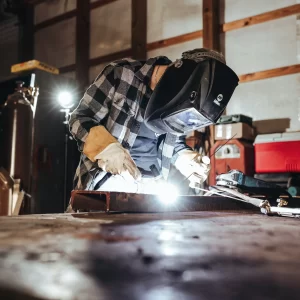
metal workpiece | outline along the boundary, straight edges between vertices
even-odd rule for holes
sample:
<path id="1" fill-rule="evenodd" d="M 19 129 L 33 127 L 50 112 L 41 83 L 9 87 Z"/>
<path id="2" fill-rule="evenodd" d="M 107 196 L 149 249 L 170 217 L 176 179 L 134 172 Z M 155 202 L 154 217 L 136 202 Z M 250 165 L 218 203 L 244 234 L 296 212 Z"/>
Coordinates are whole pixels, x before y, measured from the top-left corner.
<path id="1" fill-rule="evenodd" d="M 200 299 L 219 300 L 241 299 L 246 300 L 260 299 L 269 300 L 298 300 L 300 292 L 299 278 L 300 274 L 299 250 L 300 246 L 300 220 L 291 218 L 269 217 L 255 212 L 239 210 L 241 211 L 212 211 L 173 213 L 104 213 L 83 213 L 51 215 L 34 215 L 0 218 L 0 298 L 6 300 L 17 299 L 70 300 L 80 299 L 89 300 L 115 300 L 123 299 L 138 300 L 179 299 L 196 300 Z"/>
<path id="2" fill-rule="evenodd" d="M 158 195 L 146 194 L 138 194 L 118 192 L 85 191 L 74 190 L 71 196 L 71 205 L 74 211 L 102 211 L 141 212 L 184 212 L 197 211 L 220 210 L 233 210 L 250 209 L 255 210 L 256 208 L 251 205 L 220 196 L 198 196 L 180 195 L 175 198 L 177 199 L 170 199 L 171 196 L 167 195 L 163 197 Z"/>

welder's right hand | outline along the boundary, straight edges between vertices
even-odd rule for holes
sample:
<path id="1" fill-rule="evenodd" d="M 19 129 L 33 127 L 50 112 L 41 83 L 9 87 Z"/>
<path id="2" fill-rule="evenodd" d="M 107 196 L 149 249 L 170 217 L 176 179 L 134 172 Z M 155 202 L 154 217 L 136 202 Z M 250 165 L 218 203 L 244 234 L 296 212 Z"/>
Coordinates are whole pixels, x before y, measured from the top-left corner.
<path id="1" fill-rule="evenodd" d="M 98 166 L 105 171 L 110 173 L 114 175 L 119 174 L 126 173 L 131 175 L 134 179 L 139 180 L 141 176 L 140 172 L 134 162 L 129 153 L 129 151 L 122 147 L 122 145 L 108 132 L 104 126 L 96 126 L 91 128 L 89 133 L 85 141 L 83 152 L 90 160 L 94 162 L 97 160 Z"/>
<path id="2" fill-rule="evenodd" d="M 190 150 L 182 150 L 179 154 L 177 159 L 175 162 L 175 166 L 190 182 L 190 187 L 194 187 L 204 182 L 207 178 L 210 171 L 210 159 L 206 156 L 202 156 L 198 153 L 194 151 Z"/>

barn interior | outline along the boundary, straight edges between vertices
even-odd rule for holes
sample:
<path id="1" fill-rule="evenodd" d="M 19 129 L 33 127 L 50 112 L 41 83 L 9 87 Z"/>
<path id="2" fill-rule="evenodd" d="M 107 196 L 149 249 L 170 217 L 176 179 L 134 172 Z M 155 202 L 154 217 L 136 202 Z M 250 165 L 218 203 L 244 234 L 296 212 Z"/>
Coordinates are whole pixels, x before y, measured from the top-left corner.
<path id="1" fill-rule="evenodd" d="M 0 0 L 0 299 L 15 299 L 201 299 L 299 299 L 300 195 L 300 0 Z M 99 117 L 108 106 L 97 104 L 94 108 L 88 91 L 104 88 L 106 70 L 126 60 L 126 69 L 119 79 L 134 85 L 128 70 L 140 62 L 144 67 L 157 57 L 166 57 L 169 62 L 165 67 L 181 70 L 186 61 L 182 55 L 186 51 L 203 48 L 217 51 L 227 62 L 211 57 L 202 60 L 187 58 L 201 67 L 210 62 L 209 76 L 195 82 L 201 86 L 183 101 L 209 122 L 184 133 L 185 150 L 195 154 L 192 163 L 207 169 L 207 173 L 195 177 L 199 182 L 191 182 L 194 172 L 184 173 L 176 164 L 175 148 L 168 164 L 168 175 L 164 176 L 165 161 L 158 145 L 161 137 L 166 149 L 170 132 L 155 134 L 159 170 L 151 170 L 153 177 L 160 179 L 145 192 L 133 191 L 116 185 L 107 189 L 101 187 L 118 175 L 99 164 L 100 159 L 91 159 L 84 150 L 92 131 L 90 127 L 83 139 L 78 138 L 91 109 L 98 123 L 115 139 L 103 138 L 107 146 L 116 143 L 124 148 L 113 160 L 117 161 L 125 153 L 133 154 L 126 127 L 133 122 L 141 122 L 149 129 L 146 118 L 139 119 L 134 110 L 141 93 L 157 95 L 166 73 L 152 86 L 139 86 L 137 95 L 115 93 L 114 106 L 126 116 L 118 137 L 113 123 Z M 216 82 L 225 89 L 230 85 L 229 74 L 236 74 L 237 82 L 229 96 L 210 85 L 206 98 L 197 98 L 205 87 L 204 81 Z M 83 177 L 75 182 L 81 167 L 89 167 L 93 183 L 82 186 Z M 219 112 L 214 119 L 209 119 L 202 102 L 196 107 L 197 99 L 216 106 Z M 168 105 L 158 120 L 168 127 L 167 119 L 173 121 L 167 113 Z M 160 65 L 156 63 L 150 69 L 151 81 L 158 74 Z M 218 77 L 220 63 L 228 70 Z M 174 94 L 172 83 L 164 94 Z M 84 122 L 78 126 L 75 115 Z M 100 173 L 104 176 L 96 182 L 96 178 Z"/>

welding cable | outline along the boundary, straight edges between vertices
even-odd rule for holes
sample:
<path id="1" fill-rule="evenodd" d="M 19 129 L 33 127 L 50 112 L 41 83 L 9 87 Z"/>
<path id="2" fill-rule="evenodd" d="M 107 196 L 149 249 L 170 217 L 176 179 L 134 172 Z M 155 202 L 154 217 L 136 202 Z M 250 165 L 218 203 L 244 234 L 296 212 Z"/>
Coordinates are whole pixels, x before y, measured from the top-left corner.
<path id="1" fill-rule="evenodd" d="M 236 200 L 249 203 L 248 201 L 240 198 L 233 197 L 228 195 L 224 195 L 223 193 L 210 190 L 198 187 L 196 187 L 194 188 L 205 192 L 207 192 L 212 193 L 226 198 L 230 198 Z"/>
<path id="2" fill-rule="evenodd" d="M 251 204 L 257 207 L 261 207 L 261 205 L 264 200 L 258 199 L 259 198 L 250 197 L 238 192 L 238 191 L 228 188 L 220 186 L 219 186 L 216 188 L 222 191 L 226 192 L 238 197 L 241 197 L 242 200 Z"/>

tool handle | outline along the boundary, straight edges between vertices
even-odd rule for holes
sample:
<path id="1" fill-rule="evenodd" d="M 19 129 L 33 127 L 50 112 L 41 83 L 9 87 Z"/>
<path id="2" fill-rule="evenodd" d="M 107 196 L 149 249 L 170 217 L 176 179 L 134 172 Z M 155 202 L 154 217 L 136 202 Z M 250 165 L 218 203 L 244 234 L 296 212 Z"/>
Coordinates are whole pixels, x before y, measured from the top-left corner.
<path id="1" fill-rule="evenodd" d="M 160 173 L 155 165 L 156 164 L 152 164 L 150 167 L 150 169 L 152 173 L 153 176 L 156 177 L 160 176 Z"/>
<path id="2" fill-rule="evenodd" d="M 98 190 L 112 175 L 111 173 L 106 173 L 100 181 L 98 182 L 97 183 L 94 187 L 94 190 Z"/>

